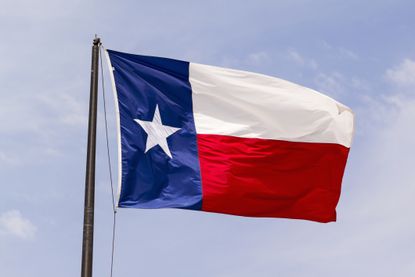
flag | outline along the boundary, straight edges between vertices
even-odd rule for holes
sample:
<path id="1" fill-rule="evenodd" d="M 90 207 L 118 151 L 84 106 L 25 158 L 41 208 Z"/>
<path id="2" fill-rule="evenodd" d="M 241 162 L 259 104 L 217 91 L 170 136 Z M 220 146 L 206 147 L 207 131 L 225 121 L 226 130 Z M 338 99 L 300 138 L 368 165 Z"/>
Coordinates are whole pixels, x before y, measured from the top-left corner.
<path id="1" fill-rule="evenodd" d="M 253 217 L 276 217 L 328 222 L 336 220 L 336 207 L 340 196 L 342 179 L 353 135 L 353 113 L 349 108 L 318 92 L 281 79 L 260 74 L 164 58 L 130 54 L 107 50 L 107 56 L 112 75 L 115 94 L 118 129 L 119 172 L 118 207 L 127 208 L 178 208 Z"/>

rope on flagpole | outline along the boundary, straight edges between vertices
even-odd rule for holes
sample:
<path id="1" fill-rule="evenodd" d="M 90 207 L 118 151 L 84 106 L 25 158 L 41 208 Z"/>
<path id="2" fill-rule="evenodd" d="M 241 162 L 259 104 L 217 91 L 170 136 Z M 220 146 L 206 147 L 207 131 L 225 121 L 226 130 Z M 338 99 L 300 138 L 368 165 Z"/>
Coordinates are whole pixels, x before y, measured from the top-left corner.
<path id="1" fill-rule="evenodd" d="M 103 70 L 102 53 L 102 43 L 99 48 L 100 52 L 100 58 L 101 80 L 102 92 L 104 113 L 105 129 L 106 144 L 107 150 L 108 166 L 110 181 L 112 201 L 113 214 L 112 237 L 111 261 L 110 277 L 114 276 L 113 275 L 113 271 L 115 247 L 116 224 L 116 216 L 117 212 L 115 202 L 114 190 L 112 172 L 112 166 L 110 152 L 109 144 L 108 127 L 107 116 L 106 101 Z"/>

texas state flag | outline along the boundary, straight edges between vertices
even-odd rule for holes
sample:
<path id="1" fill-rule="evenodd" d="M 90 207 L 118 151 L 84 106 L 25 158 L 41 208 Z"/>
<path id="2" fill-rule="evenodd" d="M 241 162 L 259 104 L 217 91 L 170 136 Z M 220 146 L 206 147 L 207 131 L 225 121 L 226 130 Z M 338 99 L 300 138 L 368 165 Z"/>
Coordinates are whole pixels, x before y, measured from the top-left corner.
<path id="1" fill-rule="evenodd" d="M 119 149 L 119 194 L 118 207 L 143 208 L 179 208 L 254 217 L 277 217 L 303 219 L 321 222 L 336 221 L 336 206 L 340 197 L 342 179 L 353 135 L 353 114 L 349 108 L 318 92 L 277 78 L 259 74 L 165 58 L 129 54 L 108 50 L 107 55 L 112 73 L 116 102 Z"/>

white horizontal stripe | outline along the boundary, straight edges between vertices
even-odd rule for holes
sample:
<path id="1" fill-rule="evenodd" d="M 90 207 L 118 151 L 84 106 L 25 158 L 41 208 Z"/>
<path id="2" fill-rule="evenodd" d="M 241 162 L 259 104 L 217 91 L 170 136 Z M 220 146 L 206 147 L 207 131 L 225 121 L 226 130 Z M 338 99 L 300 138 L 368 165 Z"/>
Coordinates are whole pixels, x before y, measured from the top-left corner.
<path id="1" fill-rule="evenodd" d="M 264 75 L 248 72 L 205 65 L 190 63 L 189 77 L 193 93 L 193 107 L 196 130 L 198 134 L 213 134 L 252 138 L 259 138 L 301 142 L 311 142 L 334 143 L 350 147 L 353 133 L 353 114 L 350 109 L 327 96 L 315 91 L 284 80 Z"/>

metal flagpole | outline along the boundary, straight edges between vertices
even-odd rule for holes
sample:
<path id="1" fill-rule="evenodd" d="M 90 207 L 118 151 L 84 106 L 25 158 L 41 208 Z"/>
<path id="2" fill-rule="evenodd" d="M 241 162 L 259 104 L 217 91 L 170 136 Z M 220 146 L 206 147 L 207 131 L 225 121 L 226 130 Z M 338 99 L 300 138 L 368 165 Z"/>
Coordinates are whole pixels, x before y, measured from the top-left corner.
<path id="1" fill-rule="evenodd" d="M 98 67 L 100 39 L 96 35 L 93 41 L 92 52 L 90 91 L 89 113 L 88 134 L 87 156 L 86 167 L 85 192 L 84 212 L 83 235 L 82 254 L 81 277 L 92 277 L 93 259 L 93 242 L 94 220 L 94 205 L 95 183 L 95 164 L 96 142 L 97 103 L 98 77 Z"/>

